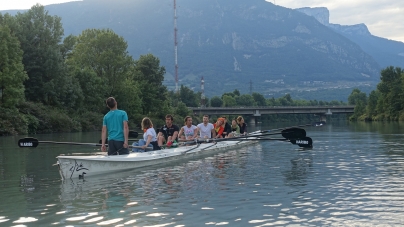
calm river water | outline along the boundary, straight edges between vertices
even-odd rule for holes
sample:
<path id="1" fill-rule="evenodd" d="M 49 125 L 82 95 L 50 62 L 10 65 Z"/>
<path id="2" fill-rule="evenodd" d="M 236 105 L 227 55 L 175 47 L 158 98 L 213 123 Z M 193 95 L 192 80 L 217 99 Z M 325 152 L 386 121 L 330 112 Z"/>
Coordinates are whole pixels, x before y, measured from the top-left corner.
<path id="1" fill-rule="evenodd" d="M 391 226 L 404 225 L 404 125 L 397 123 L 358 123 L 334 122 L 322 127 L 306 127 L 307 134 L 313 139 L 314 148 L 310 150 L 301 150 L 296 146 L 289 143 L 266 141 L 244 148 L 229 151 L 207 158 L 156 166 L 79 180 L 61 181 L 57 168 L 53 165 L 58 154 L 89 153 L 95 154 L 100 151 L 93 147 L 41 144 L 35 149 L 21 149 L 17 147 L 18 137 L 0 137 L 0 226 L 197 226 L 283 226 L 287 225 L 304 226 L 365 226 L 376 225 Z M 100 136 L 100 132 L 44 135 L 35 136 L 41 140 L 88 142 L 98 142 Z M 275 126 L 256 126 L 263 129 L 279 128 Z"/>

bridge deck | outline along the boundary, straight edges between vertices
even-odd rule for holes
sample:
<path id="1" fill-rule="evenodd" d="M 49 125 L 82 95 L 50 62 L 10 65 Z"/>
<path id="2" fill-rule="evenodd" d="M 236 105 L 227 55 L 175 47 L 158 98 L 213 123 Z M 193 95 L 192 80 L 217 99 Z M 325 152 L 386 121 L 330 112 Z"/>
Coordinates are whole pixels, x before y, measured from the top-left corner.
<path id="1" fill-rule="evenodd" d="M 203 114 L 212 115 L 248 115 L 259 116 L 263 114 L 316 114 L 320 115 L 343 114 L 349 114 L 354 112 L 354 106 L 266 106 L 262 107 L 211 107 L 199 108 L 201 107 L 193 108 L 188 108 L 193 111 L 195 115 L 205 115 Z"/>

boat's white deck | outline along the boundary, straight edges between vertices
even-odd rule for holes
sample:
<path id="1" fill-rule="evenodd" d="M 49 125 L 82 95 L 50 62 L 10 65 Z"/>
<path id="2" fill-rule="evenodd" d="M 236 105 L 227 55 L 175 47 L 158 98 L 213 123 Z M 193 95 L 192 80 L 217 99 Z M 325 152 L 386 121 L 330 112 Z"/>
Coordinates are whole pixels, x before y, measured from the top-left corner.
<path id="1" fill-rule="evenodd" d="M 223 141 L 215 144 L 213 143 L 203 143 L 198 145 L 194 145 L 186 146 L 170 149 L 166 149 L 146 152 L 133 152 L 127 155 L 114 155 L 110 156 L 106 155 L 88 156 L 58 156 L 57 159 L 70 159 L 83 160 L 104 161 L 141 161 L 150 160 L 167 157 L 180 155 L 185 153 L 190 154 L 205 150 L 209 150 L 216 149 L 225 148 L 238 145 L 237 144 L 249 142 L 250 141 L 242 141 L 244 142 L 236 141 Z"/>

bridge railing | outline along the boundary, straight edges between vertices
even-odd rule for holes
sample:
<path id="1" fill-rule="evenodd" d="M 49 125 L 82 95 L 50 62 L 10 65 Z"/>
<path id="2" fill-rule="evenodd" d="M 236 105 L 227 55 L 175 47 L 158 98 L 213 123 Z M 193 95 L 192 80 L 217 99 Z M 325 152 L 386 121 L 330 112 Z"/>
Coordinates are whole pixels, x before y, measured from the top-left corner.
<path id="1" fill-rule="evenodd" d="M 242 109 L 269 109 L 274 108 L 293 109 L 303 109 L 324 108 L 328 108 L 332 109 L 337 108 L 335 109 L 342 108 L 353 108 L 356 106 L 354 105 L 346 105 L 334 106 L 328 105 L 325 105 L 321 106 L 248 106 L 228 107 L 189 107 L 189 109 L 196 110 L 200 109 L 215 110 L 224 110 L 235 109 L 233 110 Z"/>

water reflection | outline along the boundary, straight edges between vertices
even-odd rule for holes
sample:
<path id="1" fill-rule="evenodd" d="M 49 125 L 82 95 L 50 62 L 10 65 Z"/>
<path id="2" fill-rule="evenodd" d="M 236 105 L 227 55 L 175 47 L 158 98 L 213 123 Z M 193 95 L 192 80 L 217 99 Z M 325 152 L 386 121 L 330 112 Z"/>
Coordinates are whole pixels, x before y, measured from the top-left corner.
<path id="1" fill-rule="evenodd" d="M 54 146 L 33 150 L 12 150 L 13 144 L 6 145 L 1 138 L 0 155 L 0 226 L 48 226 L 52 224 L 59 226 L 209 226 L 215 225 L 234 226 L 310 225 L 315 226 L 403 225 L 401 215 L 404 209 L 404 164 L 402 135 L 399 125 L 380 125 L 350 124 L 336 124 L 307 129 L 308 135 L 314 139 L 314 148 L 310 150 L 302 150 L 288 143 L 265 141 L 252 146 L 190 161 L 172 163 L 163 165 L 87 178 L 83 180 L 76 179 L 62 182 L 55 167 L 51 167 L 59 153 L 94 153 L 93 149 Z M 83 142 L 90 142 L 89 138 L 82 138 Z"/>

